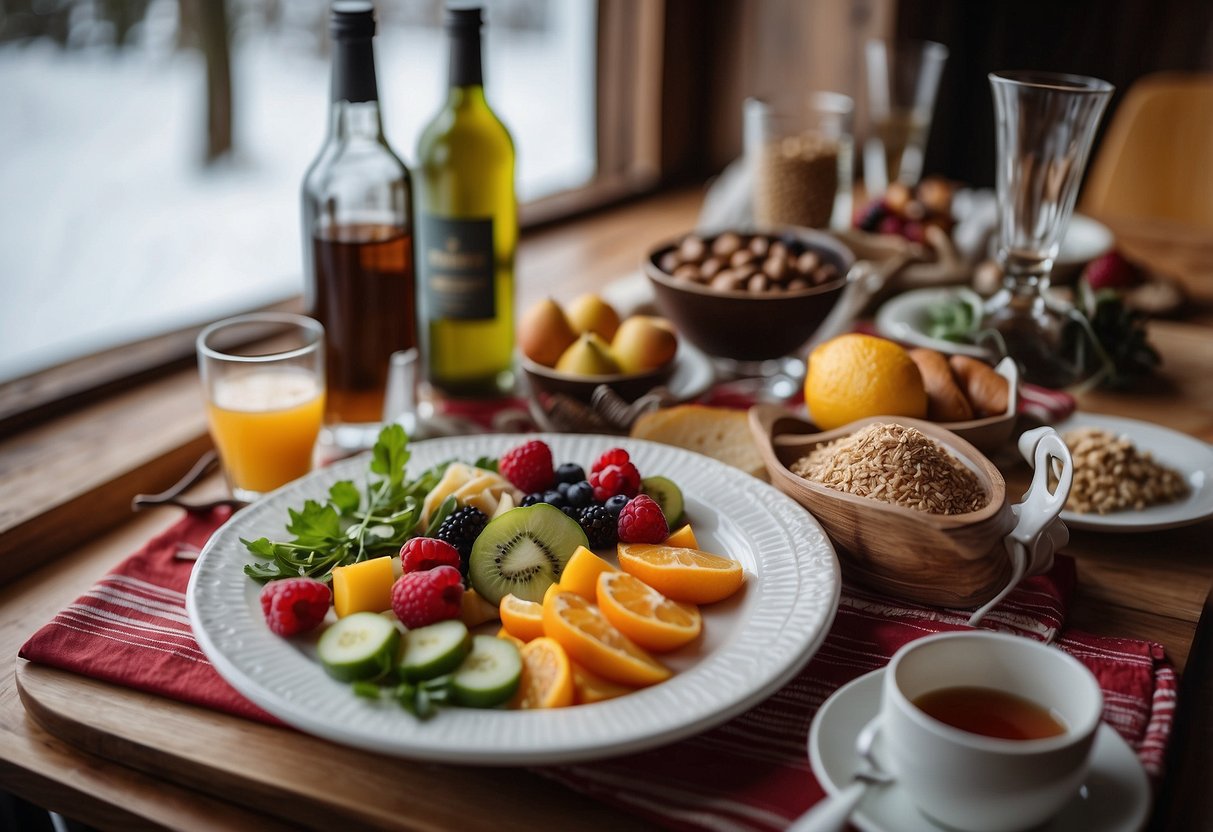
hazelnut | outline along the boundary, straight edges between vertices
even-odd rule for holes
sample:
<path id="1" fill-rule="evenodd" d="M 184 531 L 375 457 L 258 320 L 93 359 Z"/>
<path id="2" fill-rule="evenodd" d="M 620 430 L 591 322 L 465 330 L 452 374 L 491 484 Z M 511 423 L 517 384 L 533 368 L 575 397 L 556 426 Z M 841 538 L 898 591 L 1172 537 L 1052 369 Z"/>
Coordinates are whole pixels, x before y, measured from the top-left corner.
<path id="1" fill-rule="evenodd" d="M 751 275 L 746 284 L 747 291 L 751 293 L 762 293 L 768 289 L 768 278 L 762 272 Z"/>
<path id="2" fill-rule="evenodd" d="M 836 266 L 831 263 L 826 263 L 818 268 L 812 275 L 812 280 L 815 285 L 820 285 L 834 280 L 839 276 L 839 272 Z"/>
<path id="3" fill-rule="evenodd" d="M 796 276 L 789 281 L 786 287 L 789 292 L 810 288 L 810 283 L 803 276 Z"/>
<path id="4" fill-rule="evenodd" d="M 711 257 L 704 261 L 700 267 L 699 266 L 701 275 L 704 280 L 709 280 L 713 277 L 725 266 L 721 259 L 715 257 Z"/>
<path id="5" fill-rule="evenodd" d="M 788 262 L 785 257 L 772 255 L 768 257 L 763 266 L 763 270 L 770 280 L 774 282 L 781 282 L 787 279 L 789 273 L 788 268 Z"/>
<path id="6" fill-rule="evenodd" d="M 681 260 L 675 251 L 670 251 L 660 257 L 658 264 L 659 268 L 664 272 L 671 275 L 681 263 Z"/>
<path id="7" fill-rule="evenodd" d="M 756 236 L 750 240 L 749 249 L 757 258 L 761 259 L 767 254 L 770 247 L 770 241 L 767 237 L 761 236 Z"/>
<path id="8" fill-rule="evenodd" d="M 768 252 L 768 257 L 781 257 L 786 259 L 789 253 L 786 244 L 781 241 L 776 241 L 771 243 Z"/>
<path id="9" fill-rule="evenodd" d="M 732 270 L 725 270 L 718 273 L 710 282 L 710 288 L 721 291 L 733 291 L 739 286 L 741 278 Z"/>
<path id="10" fill-rule="evenodd" d="M 733 232 L 725 232 L 715 239 L 712 245 L 711 250 L 713 254 L 723 257 L 729 257 L 741 247 L 741 239 L 739 235 Z"/>
<path id="11" fill-rule="evenodd" d="M 734 268 L 748 265 L 756 259 L 756 255 L 746 247 L 745 249 L 739 249 L 730 256 L 729 263 Z"/>
<path id="12" fill-rule="evenodd" d="M 816 252 L 810 251 L 806 251 L 797 258 L 796 265 L 797 270 L 802 274 L 807 275 L 811 274 L 821 263 L 820 258 Z"/>
<path id="13" fill-rule="evenodd" d="M 700 279 L 700 270 L 695 266 L 688 263 L 684 263 L 676 268 L 672 274 L 673 277 L 680 280 L 697 281 Z"/>
<path id="14" fill-rule="evenodd" d="M 690 262 L 697 263 L 701 262 L 706 254 L 707 249 L 703 240 L 696 236 L 689 236 L 684 239 L 679 247 L 679 254 L 685 262 Z"/>

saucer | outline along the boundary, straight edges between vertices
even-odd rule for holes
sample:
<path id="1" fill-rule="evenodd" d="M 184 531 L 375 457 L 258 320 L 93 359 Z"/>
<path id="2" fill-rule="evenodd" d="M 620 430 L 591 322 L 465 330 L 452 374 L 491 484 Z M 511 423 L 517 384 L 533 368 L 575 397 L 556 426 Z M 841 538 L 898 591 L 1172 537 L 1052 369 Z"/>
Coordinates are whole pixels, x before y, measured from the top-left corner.
<path id="1" fill-rule="evenodd" d="M 1143 768 L 1131 748 L 1110 726 L 1101 723 L 1092 751 L 1091 768 L 1085 784 L 1059 814 L 1038 829 L 1047 832 L 1135 832 L 1145 825 L 1151 802 L 1150 788 Z M 809 736 L 809 753 L 813 772 L 828 794 L 835 794 L 847 785 L 858 764 L 854 745 L 859 731 L 880 709 L 884 668 L 863 675 L 839 689 L 822 705 L 813 720 Z M 869 788 L 851 818 L 851 823 L 864 832 L 939 832 L 943 829 L 918 811 L 903 788 L 895 782 Z M 879 735 L 873 750 L 877 761 L 888 768 Z"/>
<path id="2" fill-rule="evenodd" d="M 1060 518 L 1070 528 L 1101 532 L 1147 532 L 1175 528 L 1201 522 L 1213 516 L 1213 447 L 1199 439 L 1149 422 L 1086 412 L 1077 412 L 1054 427 L 1060 435 L 1077 428 L 1090 427 L 1103 429 L 1115 434 L 1127 436 L 1140 451 L 1150 453 L 1155 460 L 1178 471 L 1189 484 L 1188 496 L 1175 502 L 1156 505 L 1139 510 L 1128 509 L 1103 515 L 1062 510 Z"/>

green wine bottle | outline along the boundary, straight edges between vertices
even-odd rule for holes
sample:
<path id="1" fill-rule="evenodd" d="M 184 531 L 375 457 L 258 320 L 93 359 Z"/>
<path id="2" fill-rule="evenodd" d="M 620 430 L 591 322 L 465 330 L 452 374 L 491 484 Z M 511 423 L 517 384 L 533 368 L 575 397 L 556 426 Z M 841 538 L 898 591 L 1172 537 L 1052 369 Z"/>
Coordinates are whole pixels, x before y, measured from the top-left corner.
<path id="1" fill-rule="evenodd" d="M 482 23 L 481 8 L 448 8 L 444 20 L 450 43 L 449 90 L 446 102 L 420 135 L 417 158 L 420 301 L 429 382 L 439 391 L 453 396 L 495 396 L 513 386 L 514 312 L 514 259 L 518 233 L 514 177 L 514 147 L 509 133 L 486 102 L 483 86 L 480 33 Z"/>

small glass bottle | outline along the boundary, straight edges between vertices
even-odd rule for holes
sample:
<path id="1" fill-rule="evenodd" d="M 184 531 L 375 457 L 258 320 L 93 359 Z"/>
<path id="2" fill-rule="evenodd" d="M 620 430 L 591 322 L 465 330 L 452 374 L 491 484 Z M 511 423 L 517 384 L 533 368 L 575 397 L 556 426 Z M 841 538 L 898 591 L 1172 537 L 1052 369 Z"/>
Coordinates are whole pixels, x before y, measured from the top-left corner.
<path id="1" fill-rule="evenodd" d="M 383 133 L 372 43 L 375 32 L 374 10 L 371 2 L 336 2 L 332 8 L 333 53 L 329 131 L 324 145 L 304 178 L 302 200 L 307 313 L 321 322 L 326 330 L 327 438 L 339 446 L 355 448 L 370 445 L 382 417 L 391 354 L 417 346 L 411 181 L 408 169 L 387 143 Z"/>
<path id="2" fill-rule="evenodd" d="M 514 312 L 514 257 L 518 234 L 514 173 L 515 154 L 511 137 L 486 100 L 483 84 L 480 32 L 482 21 L 481 8 L 448 8 L 444 20 L 450 43 L 449 86 L 446 102 L 423 131 L 417 152 L 420 294 L 426 343 L 424 351 L 430 385 L 446 395 L 473 397 L 493 396 L 507 391 L 513 384 Z"/>

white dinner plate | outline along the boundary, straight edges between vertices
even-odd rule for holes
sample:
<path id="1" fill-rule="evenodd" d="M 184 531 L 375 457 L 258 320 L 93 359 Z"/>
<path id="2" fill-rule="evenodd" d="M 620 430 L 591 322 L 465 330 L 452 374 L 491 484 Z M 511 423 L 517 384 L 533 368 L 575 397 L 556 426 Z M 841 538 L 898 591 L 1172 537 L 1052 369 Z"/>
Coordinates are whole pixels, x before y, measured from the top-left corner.
<path id="1" fill-rule="evenodd" d="M 543 435 L 558 462 L 575 461 L 587 469 L 602 451 L 619 444 L 628 449 L 643 475 L 665 474 L 682 487 L 687 515 L 703 548 L 739 560 L 747 574 L 743 588 L 729 600 L 703 607 L 703 635 L 691 645 L 662 657 L 677 673 L 664 683 L 605 702 L 545 711 L 444 709 L 427 721 L 418 721 L 394 703 L 370 701 L 354 695 L 349 685 L 330 679 L 315 658 L 314 638 L 283 639 L 270 632 L 259 609 L 258 585 L 242 573 L 252 558 L 238 538 L 284 538 L 288 507 L 302 506 L 304 499 L 324 500 L 332 483 L 344 479 L 363 480 L 368 457 L 347 459 L 308 475 L 235 514 L 209 541 L 195 566 L 187 592 L 187 609 L 198 642 L 220 674 L 242 694 L 289 725 L 336 742 L 402 757 L 466 764 L 549 764 L 603 758 L 667 743 L 715 726 L 755 704 L 786 683 L 818 649 L 836 613 L 840 589 L 839 565 L 823 529 L 805 510 L 770 485 L 712 459 L 670 446 L 609 436 Z M 532 436 L 482 435 L 429 440 L 411 445 L 410 476 L 444 460 L 494 456 Z"/>
<path id="2" fill-rule="evenodd" d="M 1213 517 L 1213 447 L 1198 439 L 1149 422 L 1100 414 L 1077 412 L 1055 427 L 1063 435 L 1068 431 L 1083 427 L 1096 427 L 1127 436 L 1139 451 L 1149 452 L 1156 461 L 1180 472 L 1188 483 L 1189 495 L 1176 502 L 1152 506 L 1139 510 L 1130 509 L 1103 515 L 1063 511 L 1059 517 L 1070 528 L 1094 531 L 1123 532 L 1146 532 L 1186 526 Z"/>
<path id="3" fill-rule="evenodd" d="M 1112 727 L 1102 723 L 1097 733 L 1087 781 L 1058 815 L 1039 828 L 1040 832 L 1135 832 L 1143 827 L 1151 804 L 1150 788 L 1144 770 L 1133 751 Z M 883 667 L 858 678 L 837 690 L 821 707 L 812 721 L 809 737 L 809 754 L 813 772 L 827 793 L 833 795 L 848 785 L 859 764 L 854 745 L 859 731 L 879 712 L 884 671 Z M 939 832 L 944 829 L 919 812 L 904 789 L 895 783 L 869 787 L 850 821 L 864 832 Z M 873 749 L 877 764 L 887 764 L 878 734 Z"/>

